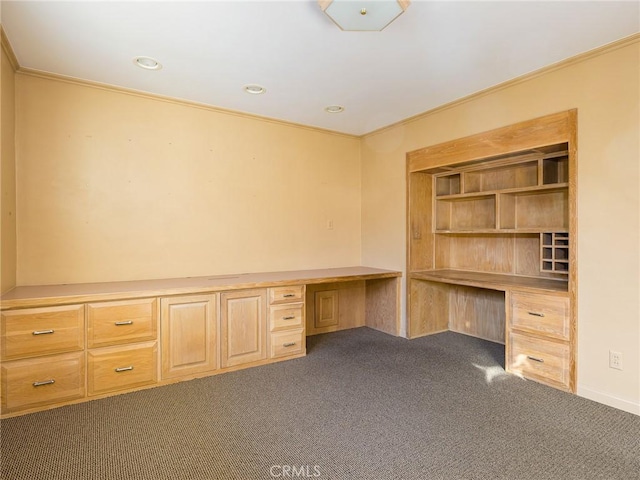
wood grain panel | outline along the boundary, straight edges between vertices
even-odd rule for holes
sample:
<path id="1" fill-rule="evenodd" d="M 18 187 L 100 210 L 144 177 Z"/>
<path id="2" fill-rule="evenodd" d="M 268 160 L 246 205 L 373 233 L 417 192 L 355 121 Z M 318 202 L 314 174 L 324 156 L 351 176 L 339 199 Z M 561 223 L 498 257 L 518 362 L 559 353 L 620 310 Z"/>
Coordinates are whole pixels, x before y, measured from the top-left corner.
<path id="1" fill-rule="evenodd" d="M 539 337 L 520 334 L 512 331 L 509 336 L 510 348 L 510 355 L 507 359 L 507 370 L 534 380 L 565 390 L 571 390 L 571 352 L 568 342 L 555 342 Z"/>
<path id="2" fill-rule="evenodd" d="M 414 172 L 431 168 L 476 160 L 494 156 L 518 152 L 529 149 L 568 141 L 571 134 L 571 114 L 574 110 L 561 112 L 518 123 L 500 128 L 416 150 L 408 153 L 409 172 Z"/>
<path id="3" fill-rule="evenodd" d="M 390 279 L 370 280 L 366 282 L 365 317 L 365 323 L 367 327 L 389 334 L 397 336 L 400 332 L 400 282 L 399 278 L 392 278 Z"/>
<path id="4" fill-rule="evenodd" d="M 159 302 L 154 298 L 147 299 L 94 303 L 87 305 L 87 342 L 88 348 L 126 343 L 155 340 L 157 336 L 158 312 Z"/>
<path id="5" fill-rule="evenodd" d="M 161 302 L 162 370 L 162 379 L 175 378 L 214 370 L 217 366 L 217 352 L 216 348 L 217 340 L 217 300 L 215 295 L 194 295 L 189 296 L 162 298 Z"/>
<path id="6" fill-rule="evenodd" d="M 312 335 L 365 326 L 366 284 L 365 280 L 352 282 L 331 283 L 320 285 L 307 285 L 306 304 L 306 335 Z M 338 322 L 335 324 L 317 327 L 316 324 L 316 292 L 337 291 L 337 308 Z"/>
<path id="7" fill-rule="evenodd" d="M 65 354 L 3 363 L 1 369 L 2 384 L 1 399 L 3 414 L 27 409 L 40 406 L 49 405 L 80 398 L 85 397 L 85 360 L 84 351 Z"/>
<path id="8" fill-rule="evenodd" d="M 505 296 L 503 292 L 492 290 L 460 286 L 452 287 L 450 299 L 450 312 L 449 329 L 456 332 L 499 343 L 505 343 Z"/>
<path id="9" fill-rule="evenodd" d="M 267 294 L 266 289 L 249 290 L 225 293 L 221 294 L 221 361 L 222 367 L 229 367 L 249 363 L 267 358 L 266 316 Z"/>
<path id="10" fill-rule="evenodd" d="M 448 330 L 449 316 L 449 297 L 451 289 L 450 285 L 441 283 L 410 279 L 409 282 L 409 298 L 411 313 L 409 320 L 408 331 L 409 338 L 414 338 Z"/>
<path id="11" fill-rule="evenodd" d="M 87 362 L 87 383 L 88 395 L 95 395 L 114 391 L 127 390 L 145 385 L 150 385 L 157 382 L 157 342 L 149 342 L 142 344 L 119 347 L 107 347 L 89 351 Z"/>
<path id="12" fill-rule="evenodd" d="M 431 254 L 433 247 L 432 219 L 434 214 L 432 210 L 432 200 L 433 176 L 428 174 L 421 173 L 407 174 L 408 191 L 407 196 L 407 234 L 408 252 L 426 252 L 422 255 L 408 255 L 408 271 L 420 270 L 433 268 L 433 259 Z"/>
<path id="13" fill-rule="evenodd" d="M 447 268 L 463 270 L 497 273 L 514 273 L 514 240 L 512 234 L 499 234 L 494 235 L 482 234 L 474 235 L 456 235 L 450 237 L 450 264 Z"/>
<path id="14" fill-rule="evenodd" d="M 71 306 L 37 308 L 3 312 L 1 316 L 2 351 L 2 360 L 7 360 L 51 354 L 82 350 L 84 346 L 85 332 L 84 305 L 69 305 Z"/>

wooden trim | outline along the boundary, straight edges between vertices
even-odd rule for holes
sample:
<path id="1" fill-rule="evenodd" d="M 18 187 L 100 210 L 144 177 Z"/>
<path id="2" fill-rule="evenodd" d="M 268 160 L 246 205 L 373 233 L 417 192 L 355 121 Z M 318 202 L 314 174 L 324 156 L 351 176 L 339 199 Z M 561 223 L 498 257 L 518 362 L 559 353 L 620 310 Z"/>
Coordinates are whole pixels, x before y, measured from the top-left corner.
<path id="1" fill-rule="evenodd" d="M 5 52 L 15 73 L 20 69 L 20 65 L 14 52 L 10 42 L 4 30 L 0 24 L 0 39 L 2 48 Z"/>
<path id="2" fill-rule="evenodd" d="M 545 116 L 446 142 L 423 148 L 407 153 L 408 168 L 410 172 L 417 172 L 440 166 L 456 164 L 496 156 L 519 152 L 535 148 L 569 141 L 571 129 L 571 120 L 575 119 L 576 109 Z"/>

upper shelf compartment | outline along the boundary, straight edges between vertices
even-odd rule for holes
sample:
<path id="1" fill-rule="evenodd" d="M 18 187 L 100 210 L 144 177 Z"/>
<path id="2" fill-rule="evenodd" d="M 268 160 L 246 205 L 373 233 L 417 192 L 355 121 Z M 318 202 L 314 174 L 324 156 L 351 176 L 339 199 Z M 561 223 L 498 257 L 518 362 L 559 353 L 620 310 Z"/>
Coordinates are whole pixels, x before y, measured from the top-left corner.
<path id="1" fill-rule="evenodd" d="M 447 171 L 434 173 L 435 233 L 516 232 L 568 231 L 568 155 L 566 144 L 539 151 L 531 151 L 521 155 L 468 163 Z"/>

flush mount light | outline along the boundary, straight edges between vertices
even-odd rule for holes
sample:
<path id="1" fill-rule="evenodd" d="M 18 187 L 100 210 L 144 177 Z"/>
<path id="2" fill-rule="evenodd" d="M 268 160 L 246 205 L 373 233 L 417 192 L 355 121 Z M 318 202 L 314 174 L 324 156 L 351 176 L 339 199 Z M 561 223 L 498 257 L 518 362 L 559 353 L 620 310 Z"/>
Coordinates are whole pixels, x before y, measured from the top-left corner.
<path id="1" fill-rule="evenodd" d="M 410 3 L 410 0 L 371 0 L 367 1 L 349 0 L 318 0 L 320 7 L 331 19 L 335 23 L 343 30 L 348 31 L 381 31 L 406 10 Z"/>
<path id="2" fill-rule="evenodd" d="M 265 88 L 259 85 L 253 84 L 249 85 L 244 86 L 245 93 L 246 92 L 253 95 L 257 95 L 262 94 L 266 92 Z"/>
<path id="3" fill-rule="evenodd" d="M 134 64 L 142 68 L 150 70 L 158 70 L 162 68 L 162 65 L 156 60 L 150 57 L 140 56 L 133 59 Z"/>
<path id="4" fill-rule="evenodd" d="M 344 107 L 339 105 L 333 105 L 325 107 L 325 111 L 328 113 L 340 113 L 344 111 Z"/>

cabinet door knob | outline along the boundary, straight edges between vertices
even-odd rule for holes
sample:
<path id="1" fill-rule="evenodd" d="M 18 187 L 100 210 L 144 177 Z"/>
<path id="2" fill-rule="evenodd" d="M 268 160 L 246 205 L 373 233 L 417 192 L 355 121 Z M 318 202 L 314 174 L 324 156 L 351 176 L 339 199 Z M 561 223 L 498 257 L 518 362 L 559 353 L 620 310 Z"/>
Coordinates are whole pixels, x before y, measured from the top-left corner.
<path id="1" fill-rule="evenodd" d="M 51 329 L 46 329 L 48 330 L 33 331 L 32 334 L 34 335 L 38 335 L 53 334 L 55 330 Z"/>
<path id="2" fill-rule="evenodd" d="M 133 323 L 132 319 L 127 321 L 121 321 L 115 322 L 116 327 L 117 326 L 132 325 Z"/>
<path id="3" fill-rule="evenodd" d="M 544 313 L 536 312 L 528 312 L 529 315 L 540 317 L 544 317 L 545 316 Z"/>
<path id="4" fill-rule="evenodd" d="M 41 381 L 37 381 L 33 383 L 33 386 L 36 387 L 47 385 L 50 385 L 55 383 L 55 380 L 53 379 L 49 379 L 51 380 Z"/>
<path id="5" fill-rule="evenodd" d="M 129 371 L 133 370 L 134 367 L 132 366 L 129 366 L 125 367 L 120 367 L 115 369 L 115 372 L 119 373 L 122 372 Z"/>
<path id="6" fill-rule="evenodd" d="M 289 294 L 284 294 L 283 297 L 288 298 L 295 297 L 295 294 L 293 293 L 287 293 Z"/>
<path id="7" fill-rule="evenodd" d="M 296 318 L 295 315 L 290 315 L 292 316 L 288 316 L 282 317 L 282 320 L 294 320 Z"/>
<path id="8" fill-rule="evenodd" d="M 283 347 L 290 347 L 296 345 L 296 342 L 287 342 L 289 343 L 285 343 L 284 342 Z"/>

